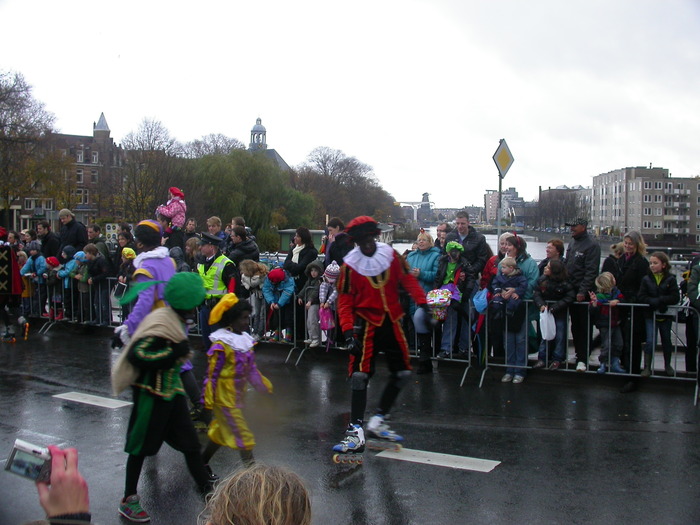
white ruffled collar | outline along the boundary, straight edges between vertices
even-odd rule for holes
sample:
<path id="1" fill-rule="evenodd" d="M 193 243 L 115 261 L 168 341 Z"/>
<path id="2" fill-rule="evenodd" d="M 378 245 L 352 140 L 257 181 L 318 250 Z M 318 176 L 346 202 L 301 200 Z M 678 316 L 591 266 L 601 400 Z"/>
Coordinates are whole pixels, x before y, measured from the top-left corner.
<path id="1" fill-rule="evenodd" d="M 368 277 L 378 275 L 387 270 L 390 266 L 394 257 L 394 249 L 388 244 L 377 242 L 377 249 L 373 255 L 369 257 L 362 253 L 358 245 L 344 257 L 343 262 L 361 275 Z"/>
<path id="2" fill-rule="evenodd" d="M 245 332 L 237 334 L 224 328 L 220 328 L 210 334 L 209 338 L 212 343 L 220 341 L 237 351 L 245 353 L 250 351 L 255 344 L 255 339 L 249 334 Z"/>
<path id="3" fill-rule="evenodd" d="M 141 253 L 135 258 L 134 262 L 134 266 L 136 269 L 140 268 L 143 261 L 149 259 L 162 259 L 169 256 L 169 249 L 163 246 L 160 246 L 150 251 Z"/>

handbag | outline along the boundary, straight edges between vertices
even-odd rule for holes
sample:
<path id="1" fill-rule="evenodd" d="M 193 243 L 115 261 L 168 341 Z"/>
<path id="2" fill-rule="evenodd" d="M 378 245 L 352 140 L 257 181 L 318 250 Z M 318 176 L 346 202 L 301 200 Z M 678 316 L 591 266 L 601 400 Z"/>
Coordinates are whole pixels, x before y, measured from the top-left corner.
<path id="1" fill-rule="evenodd" d="M 335 318 L 333 311 L 329 308 L 321 308 L 319 311 L 319 316 L 320 326 L 321 330 L 332 330 L 335 326 Z"/>
<path id="2" fill-rule="evenodd" d="M 483 314 L 487 310 L 488 304 L 488 288 L 483 288 L 476 293 L 473 298 L 473 302 L 474 306 L 478 313 Z"/>
<path id="3" fill-rule="evenodd" d="M 556 326 L 554 317 L 552 313 L 547 309 L 540 313 L 540 328 L 543 340 L 550 341 L 555 339 L 556 333 Z"/>

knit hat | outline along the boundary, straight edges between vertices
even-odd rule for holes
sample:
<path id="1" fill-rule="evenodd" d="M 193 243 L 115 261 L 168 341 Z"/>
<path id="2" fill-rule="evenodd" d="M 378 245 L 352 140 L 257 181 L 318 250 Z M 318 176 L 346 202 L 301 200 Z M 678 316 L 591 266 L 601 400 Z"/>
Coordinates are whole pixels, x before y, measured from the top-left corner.
<path id="1" fill-rule="evenodd" d="M 124 247 L 121 252 L 121 256 L 127 259 L 133 259 L 137 256 L 135 252 L 132 248 L 128 247 Z"/>
<path id="2" fill-rule="evenodd" d="M 33 250 L 37 251 L 41 251 L 41 243 L 38 241 L 34 240 L 27 243 L 26 247 L 25 247 L 28 252 Z"/>
<path id="3" fill-rule="evenodd" d="M 346 232 L 353 240 L 358 239 L 367 235 L 379 235 L 381 232 L 378 227 L 378 223 L 370 216 L 358 216 L 351 221 L 346 227 Z"/>
<path id="4" fill-rule="evenodd" d="M 60 219 L 60 217 L 69 216 L 73 217 L 75 216 L 73 212 L 69 209 L 61 209 L 58 215 Z"/>
<path id="5" fill-rule="evenodd" d="M 340 268 L 336 262 L 332 261 L 327 267 L 324 273 L 324 275 L 327 281 L 333 283 L 337 280 L 340 272 Z"/>
<path id="6" fill-rule="evenodd" d="M 178 197 L 181 199 L 185 198 L 183 191 L 176 187 L 171 187 L 170 186 L 169 191 L 173 196 Z"/>
<path id="7" fill-rule="evenodd" d="M 182 272 L 174 274 L 166 285 L 164 294 L 165 299 L 172 308 L 178 310 L 190 310 L 202 304 L 205 298 L 206 294 L 202 278 L 198 273 L 190 272 Z"/>
<path id="8" fill-rule="evenodd" d="M 64 245 L 62 252 L 66 254 L 65 260 L 69 260 L 73 259 L 76 253 L 76 249 L 72 246 L 70 245 L 66 245 L 65 247 Z"/>
<path id="9" fill-rule="evenodd" d="M 285 278 L 285 271 L 281 268 L 275 268 L 269 272 L 267 277 L 270 281 L 271 282 L 276 284 L 282 282 Z"/>
<path id="10" fill-rule="evenodd" d="M 458 242 L 454 241 L 451 241 L 447 243 L 446 248 L 446 252 L 449 253 L 451 251 L 456 249 L 463 252 L 464 248 L 462 244 Z"/>
<path id="11" fill-rule="evenodd" d="M 83 251 L 79 251 L 74 254 L 73 259 L 74 259 L 82 263 L 84 263 L 88 260 L 87 259 L 84 252 Z"/>
<path id="12" fill-rule="evenodd" d="M 52 256 L 51 257 L 47 257 L 46 260 L 47 265 L 51 266 L 52 267 L 58 267 L 60 264 L 57 258 Z"/>

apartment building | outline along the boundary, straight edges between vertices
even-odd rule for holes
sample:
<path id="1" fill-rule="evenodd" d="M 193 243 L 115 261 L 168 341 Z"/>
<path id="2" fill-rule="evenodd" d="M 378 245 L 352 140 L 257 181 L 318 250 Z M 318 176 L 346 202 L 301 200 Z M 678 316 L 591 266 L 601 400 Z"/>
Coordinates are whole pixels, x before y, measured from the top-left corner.
<path id="1" fill-rule="evenodd" d="M 619 235 L 630 230 L 640 231 L 649 245 L 685 246 L 700 244 L 700 177 L 680 178 L 671 177 L 668 168 L 651 167 L 631 167 L 615 170 L 593 177 L 590 225 L 597 233 Z"/>

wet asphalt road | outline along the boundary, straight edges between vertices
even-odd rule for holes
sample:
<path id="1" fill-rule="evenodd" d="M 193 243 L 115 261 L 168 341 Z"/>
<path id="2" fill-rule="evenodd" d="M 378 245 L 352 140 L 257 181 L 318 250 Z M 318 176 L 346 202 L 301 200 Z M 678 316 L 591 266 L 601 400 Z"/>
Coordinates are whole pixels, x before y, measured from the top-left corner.
<path id="1" fill-rule="evenodd" d="M 275 395 L 249 394 L 246 415 L 257 440 L 256 458 L 264 462 L 287 465 L 305 479 L 312 494 L 314 524 L 582 523 L 688 524 L 700 522 L 700 409 L 692 404 L 693 384 L 652 381 L 635 393 L 619 394 L 620 378 L 545 371 L 530 374 L 523 385 L 500 384 L 501 373 L 488 374 L 483 389 L 478 389 L 478 375 L 471 372 L 464 386 L 459 387 L 463 366 L 443 363 L 433 376 L 416 376 L 402 394 L 393 413 L 395 430 L 406 436 L 406 448 L 501 461 L 493 471 L 485 473 L 397 461 L 366 452 L 364 465 L 356 469 L 332 464 L 330 448 L 341 438 L 349 410 L 349 386 L 344 377 L 345 357 L 340 351 L 308 353 L 297 367 L 284 363 L 288 347 L 260 344 L 257 355 L 258 367 L 275 385 Z M 28 341 L 0 345 L 0 458 L 4 461 L 16 436 L 39 445 L 75 446 L 80 452 L 80 469 L 89 483 L 94 524 L 123 524 L 116 511 L 123 488 L 126 456 L 122 449 L 130 407 L 108 409 L 51 397 L 71 390 L 110 398 L 109 367 L 116 354 L 110 350 L 108 333 L 82 334 L 57 327 L 46 336 L 33 333 Z M 139 488 L 143 504 L 156 524 L 194 524 L 202 507 L 181 455 L 164 445 L 159 455 L 146 461 Z M 0 475 L 0 525 L 15 524 L 43 517 L 33 484 L 3 471 Z M 211 462 L 215 472 L 222 474 L 238 465 L 238 452 L 222 449 Z M 379 397 L 386 370 L 381 366 L 369 394 L 371 408 Z M 201 373 L 205 360 L 200 352 L 195 358 L 196 372 Z"/>

